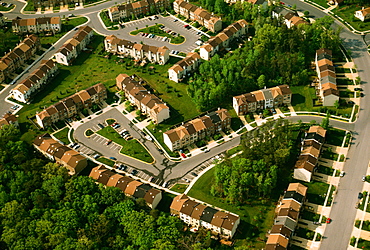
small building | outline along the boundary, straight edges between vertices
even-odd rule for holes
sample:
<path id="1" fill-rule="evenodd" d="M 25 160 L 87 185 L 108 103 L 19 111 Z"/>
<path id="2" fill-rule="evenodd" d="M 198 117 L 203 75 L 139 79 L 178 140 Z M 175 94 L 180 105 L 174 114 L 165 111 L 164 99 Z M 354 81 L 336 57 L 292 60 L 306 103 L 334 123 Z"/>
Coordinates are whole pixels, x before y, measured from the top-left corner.
<path id="1" fill-rule="evenodd" d="M 189 75 L 197 69 L 200 64 L 200 57 L 198 53 L 194 52 L 189 52 L 186 57 L 175 64 L 170 68 L 168 69 L 169 79 L 173 81 L 178 82 Z"/>
<path id="2" fill-rule="evenodd" d="M 18 121 L 16 116 L 13 114 L 6 113 L 3 117 L 3 118 L 0 119 L 0 130 L 3 126 L 8 125 L 12 125 L 16 127 L 19 127 Z"/>

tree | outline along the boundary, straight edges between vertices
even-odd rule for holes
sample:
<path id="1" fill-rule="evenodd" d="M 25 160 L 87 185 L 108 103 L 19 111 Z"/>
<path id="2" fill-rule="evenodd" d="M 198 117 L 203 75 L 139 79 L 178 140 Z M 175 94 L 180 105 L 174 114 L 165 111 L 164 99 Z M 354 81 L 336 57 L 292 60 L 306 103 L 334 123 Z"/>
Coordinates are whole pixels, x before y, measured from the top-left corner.
<path id="1" fill-rule="evenodd" d="M 330 118 L 330 114 L 328 111 L 327 114 L 325 118 L 323 119 L 322 120 L 322 121 L 320 125 L 321 127 L 327 130 L 329 127 Z"/>

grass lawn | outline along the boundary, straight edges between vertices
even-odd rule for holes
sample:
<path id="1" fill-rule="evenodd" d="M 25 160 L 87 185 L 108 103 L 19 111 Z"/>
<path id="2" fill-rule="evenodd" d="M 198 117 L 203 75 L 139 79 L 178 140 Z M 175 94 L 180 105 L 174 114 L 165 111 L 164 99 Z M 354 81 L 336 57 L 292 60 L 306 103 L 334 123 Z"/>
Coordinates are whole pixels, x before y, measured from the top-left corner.
<path id="1" fill-rule="evenodd" d="M 65 128 L 54 134 L 54 136 L 64 143 L 66 145 L 68 145 L 70 142 L 68 138 L 68 135 L 69 129 L 70 128 L 66 127 Z"/>
<path id="2" fill-rule="evenodd" d="M 104 157 L 101 157 L 96 160 L 98 161 L 109 166 L 113 167 L 115 162 L 109 159 Z"/>
<path id="3" fill-rule="evenodd" d="M 236 153 L 241 151 L 242 150 L 242 146 L 240 145 L 237 146 L 228 150 L 227 152 L 230 156 Z"/>
<path id="4" fill-rule="evenodd" d="M 136 139 L 127 141 L 120 136 L 111 126 L 108 126 L 96 132 L 98 134 L 108 139 L 109 139 L 122 146 L 120 153 L 124 154 L 131 157 L 141 160 L 145 162 L 151 163 L 155 160 L 152 157 L 143 145 L 139 143 Z"/>
<path id="5" fill-rule="evenodd" d="M 103 22 L 106 27 L 109 27 L 113 25 L 117 25 L 119 23 L 117 22 L 111 22 L 111 20 L 109 18 L 107 14 L 109 12 L 105 11 L 101 11 L 100 14 L 100 16 Z"/>
<path id="6" fill-rule="evenodd" d="M 336 80 L 338 85 L 354 85 L 353 80 L 347 78 L 345 79 L 339 79 L 337 78 Z"/>
<path id="7" fill-rule="evenodd" d="M 94 134 L 94 132 L 90 129 L 89 129 L 85 131 L 85 135 L 88 136 L 90 136 Z"/>
<path id="8" fill-rule="evenodd" d="M 7 8 L 7 7 L 0 5 L 0 11 L 9 11 L 13 9 L 14 7 L 15 9 L 15 5 L 12 6 Z"/>
<path id="9" fill-rule="evenodd" d="M 236 241 L 235 246 L 248 246 L 249 248 L 262 249 L 265 245 L 264 239 L 266 238 L 266 232 L 271 228 L 273 221 L 275 205 L 273 201 L 251 200 L 246 204 L 239 206 L 225 202 L 222 198 L 218 198 L 211 195 L 210 190 L 211 189 L 210 185 L 214 180 L 214 167 L 202 175 L 189 192 L 188 195 L 208 203 L 239 215 L 241 219 L 241 223 L 238 228 L 238 232 L 235 236 Z"/>
<path id="10" fill-rule="evenodd" d="M 184 43 L 185 39 L 183 36 L 177 35 L 179 36 L 174 36 L 168 33 L 161 29 L 159 28 L 164 24 L 157 24 L 152 26 L 151 26 L 141 29 L 136 30 L 131 32 L 130 34 L 133 35 L 137 35 L 141 32 L 142 33 L 146 33 L 153 34 L 157 36 L 163 37 L 167 37 L 171 39 L 171 43 L 176 44 Z"/>
<path id="11" fill-rule="evenodd" d="M 295 235 L 296 235 L 303 238 L 310 240 L 313 240 L 314 234 L 314 232 L 308 229 L 300 227 L 298 227 L 295 231 Z"/>
<path id="12" fill-rule="evenodd" d="M 320 205 L 323 205 L 325 200 L 325 196 L 328 190 L 329 186 L 329 184 L 324 183 L 313 180 L 309 183 L 306 182 L 302 182 L 302 184 L 308 187 L 307 192 L 307 198 L 308 202 Z"/>
<path id="13" fill-rule="evenodd" d="M 170 190 L 180 193 L 184 193 L 186 189 L 188 186 L 187 184 L 175 184 Z"/>
<path id="14" fill-rule="evenodd" d="M 34 1 L 30 0 L 28 0 L 27 3 L 26 8 L 25 6 L 24 11 L 36 11 L 36 9 L 34 5 Z"/>
<path id="15" fill-rule="evenodd" d="M 311 221 L 318 221 L 320 216 L 320 215 L 307 210 L 303 210 L 300 214 L 300 217 L 303 219 Z"/>
<path id="16" fill-rule="evenodd" d="M 329 6 L 327 2 L 329 1 L 326 0 L 309 0 L 325 8 L 328 8 Z"/>
<path id="17" fill-rule="evenodd" d="M 341 146 L 344 138 L 346 134 L 346 131 L 333 128 L 329 128 L 326 135 L 326 142 L 324 142 L 331 145 L 340 146 Z"/>
<path id="18" fill-rule="evenodd" d="M 327 159 L 333 160 L 335 161 L 337 160 L 339 155 L 337 153 L 331 152 L 327 150 L 323 151 L 322 150 L 320 157 Z"/>
<path id="19" fill-rule="evenodd" d="M 0 44 L 0 55 L 2 56 L 11 49 L 15 49 L 13 48 L 18 44 L 20 40 L 24 40 L 23 39 L 22 37 L 17 35 L 12 32 L 11 23 L 6 23 L 6 26 L 0 30 L 1 43 Z"/>
<path id="20" fill-rule="evenodd" d="M 336 171 L 332 168 L 321 165 L 319 165 L 318 168 L 318 172 L 324 174 L 332 176 L 334 171 Z"/>
<path id="21" fill-rule="evenodd" d="M 370 7 L 369 3 L 366 4 L 361 6 L 356 4 L 350 5 L 344 5 L 338 9 L 339 8 L 334 9 L 334 13 L 352 25 L 356 30 L 361 31 L 365 31 L 370 29 L 370 23 L 369 21 L 365 22 L 363 22 L 359 19 L 355 17 L 354 18 L 354 14 L 357 10 L 361 10 L 362 7 L 366 7 L 364 8 Z"/>

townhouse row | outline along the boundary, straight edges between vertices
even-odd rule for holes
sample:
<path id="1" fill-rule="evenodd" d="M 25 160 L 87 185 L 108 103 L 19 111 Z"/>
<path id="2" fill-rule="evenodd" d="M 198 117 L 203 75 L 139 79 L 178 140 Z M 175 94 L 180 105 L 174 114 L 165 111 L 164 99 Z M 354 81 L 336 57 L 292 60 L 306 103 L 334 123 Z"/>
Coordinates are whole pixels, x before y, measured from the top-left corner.
<path id="1" fill-rule="evenodd" d="M 170 4 L 169 0 L 141 0 L 141 1 L 115 6 L 108 9 L 108 15 L 111 21 L 114 22 L 118 22 L 123 20 L 127 18 L 131 18 L 133 16 L 146 15 L 150 13 L 157 12 L 158 12 L 169 7 L 171 5 Z"/>
<path id="2" fill-rule="evenodd" d="M 7 53 L 0 60 L 0 83 L 4 82 L 6 79 L 10 78 L 13 73 L 17 70 L 21 68 L 24 63 L 29 60 L 41 49 L 41 45 L 40 41 L 38 37 L 34 35 L 28 35 L 24 40 L 17 45 L 14 49 Z"/>
<path id="3" fill-rule="evenodd" d="M 197 231 L 201 227 L 205 228 L 212 231 L 214 233 L 227 238 L 231 238 L 233 237 L 240 222 L 239 216 L 210 207 L 190 199 L 189 197 L 184 194 L 182 194 L 175 197 L 172 202 L 170 207 L 170 211 L 171 215 L 177 216 L 184 222 Z"/>
<path id="4" fill-rule="evenodd" d="M 13 32 L 18 34 L 31 33 L 44 33 L 48 32 L 57 33 L 61 32 L 62 28 L 62 22 L 60 17 L 42 17 L 38 18 L 29 18 L 25 19 L 17 18 L 12 20 L 12 28 Z"/>
<path id="5" fill-rule="evenodd" d="M 168 69 L 169 79 L 178 83 L 195 71 L 199 66 L 201 62 L 199 53 L 194 52 L 189 52 L 186 57 L 178 62 Z"/>
<path id="6" fill-rule="evenodd" d="M 55 77 L 58 72 L 58 68 L 56 64 L 51 60 L 43 60 L 38 68 L 30 74 L 27 78 L 23 80 L 14 88 L 10 92 L 12 97 L 16 100 L 20 102 L 26 103 L 30 101 L 31 97 L 37 92 L 45 85 L 49 83 L 51 79 Z"/>
<path id="7" fill-rule="evenodd" d="M 162 198 L 162 191 L 152 187 L 151 185 L 143 183 L 137 180 L 131 178 L 127 176 L 119 174 L 110 170 L 103 166 L 97 166 L 91 170 L 89 177 L 93 178 L 97 182 L 109 187 L 116 187 L 120 189 L 125 195 L 137 199 L 142 198 L 151 209 L 155 209 L 161 200 Z"/>
<path id="8" fill-rule="evenodd" d="M 54 123 L 70 118 L 76 115 L 80 111 L 85 108 L 90 108 L 93 104 L 97 104 L 103 102 L 107 97 L 107 90 L 103 84 L 99 83 L 68 97 L 36 114 L 36 121 L 39 126 L 43 128 L 50 126 Z"/>
<path id="9" fill-rule="evenodd" d="M 149 91 L 142 85 L 146 83 L 140 78 L 135 78 L 135 75 L 129 76 L 126 74 L 121 74 L 116 77 L 116 85 L 118 89 L 123 91 L 130 103 L 138 107 L 141 112 L 149 116 L 152 121 L 157 124 L 162 122 L 170 117 L 170 110 L 166 103 L 165 103 L 160 99 Z"/>
<path id="10" fill-rule="evenodd" d="M 120 39 L 113 35 L 110 35 L 105 38 L 104 43 L 106 51 L 115 54 L 119 56 L 132 58 L 138 61 L 144 61 L 148 60 L 151 63 L 157 63 L 163 66 L 169 59 L 169 50 L 166 46 L 159 47 L 142 44 L 138 44 L 124 39 Z"/>
<path id="11" fill-rule="evenodd" d="M 19 124 L 17 120 L 17 117 L 13 114 L 6 113 L 0 120 L 0 130 L 3 126 L 8 125 L 13 125 L 17 127 L 19 127 Z"/>
<path id="12" fill-rule="evenodd" d="M 222 19 L 210 13 L 201 7 L 191 4 L 184 0 L 177 0 L 173 2 L 173 7 L 175 12 L 193 21 L 196 21 L 201 25 L 213 32 L 217 32 L 221 30 L 222 28 Z"/>
<path id="13" fill-rule="evenodd" d="M 185 123 L 178 127 L 163 133 L 164 142 L 168 148 L 172 151 L 178 150 L 196 142 L 206 137 L 206 136 L 210 136 L 221 131 L 226 131 L 230 129 L 231 123 L 231 117 L 226 109 L 218 109 L 217 111 L 213 111 L 209 113 L 204 116 L 197 118 Z"/>
<path id="14" fill-rule="evenodd" d="M 332 51 L 328 49 L 320 49 L 316 51 L 315 61 L 316 69 L 318 76 L 318 84 L 316 87 L 318 96 L 321 98 L 323 106 L 334 106 L 339 100 L 339 91 L 337 87 L 336 76 L 335 70 L 332 59 Z"/>
<path id="15" fill-rule="evenodd" d="M 297 15 L 297 13 L 285 8 L 286 7 L 282 7 L 276 6 L 272 12 L 272 17 L 277 19 L 282 18 L 284 22 L 285 25 L 289 28 L 294 27 L 292 26 L 297 26 L 301 24 L 309 24 L 305 20 Z"/>
<path id="16" fill-rule="evenodd" d="M 296 162 L 294 170 L 294 179 L 301 180 L 306 182 L 310 182 L 312 178 L 312 175 L 316 167 L 321 150 L 324 143 L 325 142 L 326 130 L 320 126 L 311 126 L 308 131 L 305 135 L 305 139 L 302 142 L 301 149 L 301 153 Z"/>
<path id="17" fill-rule="evenodd" d="M 225 28 L 224 30 L 214 37 L 213 37 L 205 44 L 200 47 L 200 57 L 205 60 L 210 60 L 210 58 L 215 55 L 214 54 L 223 49 L 229 47 L 232 41 L 247 33 L 248 31 L 249 24 L 243 19 L 241 19 Z"/>
<path id="18" fill-rule="evenodd" d="M 45 135 L 38 136 L 33 142 L 34 147 L 39 151 L 46 157 L 52 161 L 54 161 L 59 164 L 65 167 L 70 175 L 74 175 L 80 173 L 87 165 L 87 159 L 83 156 L 74 150 L 66 146 L 61 144 L 53 139 L 49 134 L 43 134 Z"/>
<path id="19" fill-rule="evenodd" d="M 370 18 L 370 7 L 366 8 L 362 7 L 362 9 L 355 12 L 354 16 L 364 22 L 365 21 L 369 20 Z"/>
<path id="20" fill-rule="evenodd" d="M 56 62 L 64 65 L 69 66 L 77 57 L 80 53 L 80 52 L 86 48 L 87 44 L 89 44 L 93 36 L 93 30 L 91 27 L 87 26 L 81 26 L 83 27 L 79 27 L 77 31 L 73 37 L 65 42 L 60 48 L 54 55 L 54 58 Z"/>
<path id="21" fill-rule="evenodd" d="M 288 85 L 280 85 L 272 88 L 259 90 L 233 97 L 233 107 L 237 115 L 242 115 L 246 114 L 250 112 L 254 112 L 258 110 L 269 109 L 281 106 L 282 105 L 287 105 L 291 103 L 292 95 L 292 91 Z"/>
<path id="22" fill-rule="evenodd" d="M 275 215 L 274 224 L 271 229 L 268 233 L 269 234 L 266 245 L 264 250 L 284 250 L 288 248 L 290 238 L 293 236 L 294 231 L 297 226 L 300 211 L 304 203 L 307 191 L 307 187 L 299 183 L 290 183 L 282 198 L 279 203 L 277 207 L 277 212 Z"/>

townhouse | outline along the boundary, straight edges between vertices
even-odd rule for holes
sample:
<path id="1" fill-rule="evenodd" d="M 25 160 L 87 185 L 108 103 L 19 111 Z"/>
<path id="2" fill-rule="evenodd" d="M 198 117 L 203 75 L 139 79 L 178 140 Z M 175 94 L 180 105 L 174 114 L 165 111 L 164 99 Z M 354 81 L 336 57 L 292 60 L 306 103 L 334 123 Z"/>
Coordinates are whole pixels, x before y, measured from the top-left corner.
<path id="1" fill-rule="evenodd" d="M 322 146 L 324 143 L 326 134 L 326 130 L 319 126 L 311 126 L 308 131 L 305 135 L 305 139 L 302 141 L 301 152 L 295 165 L 294 174 L 294 178 L 300 180 L 304 181 L 309 182 L 311 181 L 312 175 L 316 167 L 321 150 Z"/>
<path id="2" fill-rule="evenodd" d="M 31 33 L 44 33 L 48 32 L 57 33 L 61 32 L 62 26 L 61 18 L 59 17 L 42 17 L 38 18 L 31 18 L 25 19 L 17 18 L 12 20 L 12 28 L 13 32 L 18 34 Z"/>
<path id="3" fill-rule="evenodd" d="M 170 117 L 170 110 L 166 103 L 165 103 L 160 99 L 142 86 L 146 83 L 140 78 L 135 78 L 135 74 L 130 77 L 126 74 L 121 74 L 116 77 L 116 85 L 118 89 L 123 91 L 125 95 L 131 103 L 137 107 L 141 112 L 149 116 L 152 121 L 157 124 L 162 122 Z"/>
<path id="4" fill-rule="evenodd" d="M 117 55 L 123 57 L 128 57 L 138 61 L 144 61 L 148 60 L 151 63 L 157 63 L 163 66 L 169 59 L 169 50 L 166 46 L 159 47 L 142 44 L 135 43 L 122 39 L 118 39 L 115 35 L 110 35 L 105 38 L 104 42 L 106 51 Z"/>
<path id="5" fill-rule="evenodd" d="M 53 139 L 49 134 L 45 134 L 37 137 L 36 138 L 33 143 L 34 147 L 39 151 L 46 157 L 51 160 L 65 167 L 68 171 L 70 175 L 75 175 L 82 171 L 87 165 L 87 159 L 74 150 L 66 146 L 61 144 Z"/>
<path id="6" fill-rule="evenodd" d="M 210 13 L 201 7 L 191 4 L 184 0 L 177 0 L 173 2 L 173 7 L 175 12 L 193 21 L 196 21 L 201 25 L 213 32 L 217 32 L 221 30 L 222 28 L 222 19 Z"/>
<path id="7" fill-rule="evenodd" d="M 155 209 L 161 200 L 162 198 L 162 191 L 154 188 L 150 185 L 141 182 L 120 174 L 118 174 L 103 166 L 97 166 L 91 170 L 89 177 L 93 178 L 98 183 L 100 183 L 106 186 L 115 187 L 119 188 L 126 195 L 135 199 L 144 199 L 146 203 L 151 209 Z"/>
<path id="8" fill-rule="evenodd" d="M 205 60 L 209 60 L 213 55 L 224 48 L 228 48 L 229 47 L 231 42 L 236 39 L 243 35 L 245 35 L 248 31 L 249 24 L 243 19 L 241 19 L 225 28 L 224 30 L 214 37 L 213 37 L 205 44 L 200 47 L 200 57 Z"/>
<path id="9" fill-rule="evenodd" d="M 23 80 L 14 88 L 10 92 L 12 97 L 18 101 L 25 103 L 29 102 L 32 96 L 51 80 L 58 72 L 58 68 L 56 64 L 51 60 L 43 60 L 38 68 L 30 74 L 27 78 Z"/>
<path id="10" fill-rule="evenodd" d="M 221 131 L 226 131 L 230 129 L 231 121 L 231 117 L 226 109 L 218 109 L 217 111 L 213 111 L 208 113 L 204 116 L 194 119 L 185 123 L 178 127 L 163 133 L 164 142 L 171 151 L 178 150 L 206 137 L 206 136 L 210 136 Z"/>
<path id="11" fill-rule="evenodd" d="M 175 64 L 170 68 L 168 69 L 169 79 L 178 83 L 180 81 L 184 78 L 188 76 L 197 69 L 201 62 L 200 60 L 200 56 L 198 53 L 194 52 L 189 52 L 186 57 Z"/>
<path id="12" fill-rule="evenodd" d="M 127 18 L 131 18 L 132 16 L 145 15 L 146 15 L 155 11 L 159 11 L 163 9 L 166 9 L 170 4 L 169 0 L 144 0 L 136 2 L 115 6 L 108 9 L 108 15 L 111 21 L 114 22 L 118 22 L 123 20 Z"/>
<path id="13" fill-rule="evenodd" d="M 76 59 L 80 52 L 86 48 L 87 44 L 89 44 L 93 36 L 93 30 L 91 27 L 87 26 L 81 26 L 83 27 L 79 27 L 77 31 L 73 37 L 65 42 L 60 48 L 54 55 L 55 61 L 58 63 L 68 66 Z"/>
<path id="14" fill-rule="evenodd" d="M 12 73 L 21 68 L 24 63 L 32 58 L 35 54 L 35 53 L 41 49 L 41 45 L 40 41 L 38 37 L 32 34 L 33 35 L 27 35 L 25 39 L 17 45 L 14 49 L 7 53 L 0 60 L 0 83 L 4 82 L 6 79 L 10 78 Z"/>
<path id="15" fill-rule="evenodd" d="M 170 208 L 170 213 L 175 216 L 177 216 L 183 221 L 191 227 L 197 230 L 201 227 L 203 227 L 209 230 L 213 233 L 227 238 L 231 238 L 233 237 L 240 222 L 240 219 L 238 215 L 232 214 L 229 212 L 225 212 L 202 204 L 198 202 L 192 200 L 187 196 L 184 193 L 175 197 L 172 202 Z"/>
<path id="16" fill-rule="evenodd" d="M 283 250 L 288 248 L 289 241 L 297 225 L 300 211 L 305 200 L 307 192 L 307 187 L 299 183 L 290 183 L 282 198 L 281 198 L 277 207 L 274 222 L 274 224 L 271 229 L 268 233 L 268 238 L 266 243 L 265 250 L 274 250 L 279 249 Z"/>
<path id="17" fill-rule="evenodd" d="M 36 121 L 39 126 L 43 128 L 50 126 L 55 122 L 62 121 L 75 115 L 84 108 L 88 108 L 95 104 L 103 102 L 107 97 L 107 90 L 103 84 L 99 83 L 66 98 L 55 104 L 50 106 L 42 111 L 36 114 Z"/>
<path id="18" fill-rule="evenodd" d="M 282 18 L 283 21 L 285 25 L 289 28 L 293 27 L 294 26 L 298 26 L 302 24 L 309 24 L 305 20 L 297 15 L 297 13 L 283 7 L 276 6 L 272 12 L 272 17 L 277 19 Z"/>
<path id="19" fill-rule="evenodd" d="M 292 96 L 292 92 L 288 85 L 280 85 L 272 88 L 259 90 L 233 97 L 233 107 L 238 115 L 242 115 L 259 110 L 278 107 L 282 105 L 287 105 L 291 103 Z"/>
<path id="20" fill-rule="evenodd" d="M 17 117 L 13 114 L 6 113 L 3 117 L 3 118 L 0 119 L 0 130 L 3 126 L 8 125 L 13 125 L 17 127 L 19 127 L 18 120 L 17 122 Z"/>
<path id="21" fill-rule="evenodd" d="M 370 19 L 370 7 L 366 8 L 362 7 L 362 9 L 355 12 L 354 16 L 364 22 L 365 21 Z"/>
<path id="22" fill-rule="evenodd" d="M 334 106 L 339 100 L 339 91 L 337 87 L 335 69 L 332 60 L 332 50 L 322 48 L 316 51 L 315 61 L 316 69 L 318 76 L 318 83 L 316 87 L 317 94 L 321 100 L 323 106 Z"/>

